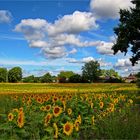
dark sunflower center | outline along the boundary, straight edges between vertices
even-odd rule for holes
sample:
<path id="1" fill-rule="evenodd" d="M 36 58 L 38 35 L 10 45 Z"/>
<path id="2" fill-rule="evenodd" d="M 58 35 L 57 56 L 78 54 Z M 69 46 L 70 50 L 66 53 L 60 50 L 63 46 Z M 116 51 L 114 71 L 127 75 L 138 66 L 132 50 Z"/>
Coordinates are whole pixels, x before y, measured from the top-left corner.
<path id="1" fill-rule="evenodd" d="M 58 113 L 60 109 L 58 107 L 53 110 L 55 111 L 53 112 Z"/>
<path id="2" fill-rule="evenodd" d="M 70 125 L 67 124 L 65 127 L 65 131 L 67 131 L 67 133 L 70 129 Z"/>

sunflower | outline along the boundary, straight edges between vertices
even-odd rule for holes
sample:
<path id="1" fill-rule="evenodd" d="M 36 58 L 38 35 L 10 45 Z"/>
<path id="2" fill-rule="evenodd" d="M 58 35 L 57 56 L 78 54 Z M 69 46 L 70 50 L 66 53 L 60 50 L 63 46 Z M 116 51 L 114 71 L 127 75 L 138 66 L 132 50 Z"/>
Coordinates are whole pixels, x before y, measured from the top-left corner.
<path id="1" fill-rule="evenodd" d="M 103 102 L 100 102 L 99 105 L 101 109 L 103 108 L 104 104 Z"/>
<path id="2" fill-rule="evenodd" d="M 24 124 L 24 115 L 23 111 L 19 111 L 18 116 L 18 120 L 17 121 L 19 128 L 22 128 Z"/>
<path id="3" fill-rule="evenodd" d="M 57 101 L 58 101 L 58 99 L 55 95 L 52 100 L 53 102 L 53 103 Z"/>
<path id="4" fill-rule="evenodd" d="M 66 106 L 66 101 L 62 101 L 64 110 L 65 112 Z"/>
<path id="5" fill-rule="evenodd" d="M 51 107 L 51 105 L 46 105 L 46 110 L 49 111 L 50 111 Z"/>
<path id="6" fill-rule="evenodd" d="M 16 108 L 12 110 L 12 112 L 16 112 L 20 111 Z"/>
<path id="7" fill-rule="evenodd" d="M 76 119 L 74 125 L 76 131 L 79 131 L 79 120 Z"/>
<path id="8" fill-rule="evenodd" d="M 55 130 L 54 138 L 58 138 L 58 128 L 56 123 L 54 123 L 53 126 Z"/>
<path id="9" fill-rule="evenodd" d="M 93 115 L 91 119 L 92 121 L 93 126 L 95 123 L 95 117 Z"/>
<path id="10" fill-rule="evenodd" d="M 55 117 L 58 117 L 62 112 L 62 108 L 58 106 L 55 106 L 53 110 L 53 113 Z"/>
<path id="11" fill-rule="evenodd" d="M 22 103 L 25 103 L 26 99 L 26 98 L 23 97 L 22 99 Z"/>
<path id="12" fill-rule="evenodd" d="M 69 134 L 70 136 L 73 131 L 73 124 L 69 122 L 66 122 L 63 126 L 63 133 L 64 133 L 69 136 Z"/>
<path id="13" fill-rule="evenodd" d="M 133 104 L 133 100 L 131 98 L 130 100 L 129 98 L 128 103 Z"/>
<path id="14" fill-rule="evenodd" d="M 46 111 L 46 107 L 45 106 L 41 106 L 40 109 L 42 111 Z"/>
<path id="15" fill-rule="evenodd" d="M 11 121 L 14 119 L 14 115 L 11 113 L 9 113 L 8 116 L 8 120 Z"/>
<path id="16" fill-rule="evenodd" d="M 41 97 L 37 97 L 36 101 L 41 104 L 43 103 L 43 99 Z"/>
<path id="17" fill-rule="evenodd" d="M 90 104 L 91 109 L 92 107 L 93 109 L 93 105 L 94 105 L 92 101 Z"/>
<path id="18" fill-rule="evenodd" d="M 77 119 L 81 125 L 81 115 L 79 115 Z"/>
<path id="19" fill-rule="evenodd" d="M 19 110 L 19 112 L 23 112 L 23 107 L 20 107 Z"/>
<path id="20" fill-rule="evenodd" d="M 28 98 L 27 103 L 28 107 L 31 103 L 31 98 Z"/>
<path id="21" fill-rule="evenodd" d="M 70 108 L 69 107 L 67 111 L 69 116 L 70 115 L 72 114 L 72 109 Z"/>
<path id="22" fill-rule="evenodd" d="M 45 117 L 44 123 L 46 127 L 47 126 L 51 119 L 52 118 L 52 114 L 48 113 Z"/>

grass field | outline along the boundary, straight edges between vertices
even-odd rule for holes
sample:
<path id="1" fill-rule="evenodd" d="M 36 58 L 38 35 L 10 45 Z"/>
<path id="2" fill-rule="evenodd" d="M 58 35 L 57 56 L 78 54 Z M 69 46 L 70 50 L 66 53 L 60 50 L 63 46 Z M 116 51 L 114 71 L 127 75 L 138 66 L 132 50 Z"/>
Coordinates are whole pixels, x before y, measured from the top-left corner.
<path id="1" fill-rule="evenodd" d="M 34 140 L 45 140 L 60 139 L 71 140 L 75 139 L 79 140 L 100 139 L 140 139 L 140 100 L 139 91 L 135 84 L 68 84 L 21 84 L 23 83 L 10 84 L 0 84 L 0 139 L 9 140 L 19 140 L 23 139 Z"/>

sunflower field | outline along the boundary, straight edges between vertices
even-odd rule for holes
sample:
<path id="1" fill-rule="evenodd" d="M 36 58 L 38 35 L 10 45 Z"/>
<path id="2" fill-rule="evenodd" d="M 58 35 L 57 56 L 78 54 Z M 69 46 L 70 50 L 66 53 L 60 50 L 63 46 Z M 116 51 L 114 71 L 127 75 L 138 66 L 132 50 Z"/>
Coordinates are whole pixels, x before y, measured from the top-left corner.
<path id="1" fill-rule="evenodd" d="M 0 139 L 9 140 L 20 140 L 24 139 L 33 140 L 48 140 L 59 139 L 70 140 L 77 139 L 75 140 L 100 139 L 140 139 L 140 108 L 139 103 L 140 97 L 137 89 L 134 84 L 121 85 L 117 84 L 97 84 L 65 84 L 64 85 L 44 84 L 41 90 L 42 92 L 39 93 L 39 89 L 34 93 L 35 89 L 30 87 L 30 91 L 25 89 L 26 85 L 18 85 L 23 87 L 19 88 L 17 84 L 16 86 L 18 90 L 16 94 L 15 90 L 11 91 L 10 87 L 11 85 L 6 84 L 6 88 L 2 88 L 6 90 L 0 91 Z M 21 90 L 24 86 L 25 90 Z M 1 90 L 3 85 L 0 85 Z"/>

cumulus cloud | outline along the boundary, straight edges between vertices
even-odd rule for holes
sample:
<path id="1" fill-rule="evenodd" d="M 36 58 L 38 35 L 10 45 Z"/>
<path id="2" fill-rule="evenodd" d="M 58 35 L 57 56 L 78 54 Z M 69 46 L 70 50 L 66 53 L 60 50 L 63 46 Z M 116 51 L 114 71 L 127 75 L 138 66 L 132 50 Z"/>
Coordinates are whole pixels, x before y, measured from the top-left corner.
<path id="1" fill-rule="evenodd" d="M 14 30 L 18 32 L 19 32 L 23 33 L 25 38 L 29 44 L 30 47 L 34 47 L 41 48 L 42 51 L 44 55 L 48 58 L 58 58 L 66 56 L 69 54 L 74 53 L 72 54 L 76 53 L 75 50 L 68 52 L 67 51 L 66 46 L 85 47 L 96 47 L 98 52 L 102 54 L 113 54 L 113 52 L 111 49 L 113 43 L 106 42 L 102 41 L 88 41 L 84 39 L 84 38 L 77 34 L 70 34 L 69 30 L 68 33 L 61 33 L 59 34 L 55 33 L 55 35 L 51 36 L 50 35 L 50 29 L 49 31 L 50 26 L 53 26 L 53 25 L 47 22 L 46 20 L 42 19 L 24 19 L 17 25 L 16 26 Z M 54 23 L 54 26 L 56 28 L 55 25 L 57 23 Z M 74 29 L 72 28 L 71 28 L 72 30 Z M 57 33 L 57 28 L 56 31 Z"/>
<path id="2" fill-rule="evenodd" d="M 140 61 L 138 62 L 139 63 L 134 66 L 132 66 L 132 63 L 131 63 L 129 58 L 125 58 L 123 59 L 118 59 L 115 65 L 114 66 L 115 69 L 120 71 L 121 74 L 125 76 L 130 74 L 131 73 L 138 73 L 140 70 Z"/>
<path id="3" fill-rule="evenodd" d="M 119 10 L 122 9 L 130 9 L 128 8 L 133 6 L 131 2 L 131 0 L 113 0 L 115 1 L 111 0 L 91 0 L 90 4 L 90 8 L 93 13 L 94 14 L 99 18 L 104 18 L 109 19 L 107 18 L 114 19 L 115 19 L 119 17 Z"/>
<path id="4" fill-rule="evenodd" d="M 94 58 L 90 56 L 91 57 L 87 57 L 80 59 L 82 60 L 78 60 L 74 58 L 69 58 L 68 61 L 70 63 L 80 63 L 78 64 L 82 63 L 86 63 L 92 61 L 98 61 L 101 67 L 111 66 L 112 64 L 113 63 L 105 62 L 102 58 L 96 59 Z"/>
<path id="5" fill-rule="evenodd" d="M 95 46 L 99 45 L 101 41 L 87 41 L 80 36 L 79 33 L 85 31 L 97 28 L 98 26 L 95 21 L 95 19 L 90 12 L 85 12 L 75 11 L 73 14 L 69 15 L 65 15 L 61 18 L 60 18 L 53 23 L 48 22 L 44 19 L 22 19 L 20 23 L 16 25 L 14 31 L 20 32 L 22 33 L 29 44 L 30 47 L 34 47 L 41 48 L 42 51 L 44 55 L 48 58 L 58 58 L 66 56 L 69 54 L 73 54 L 77 52 L 75 50 L 68 52 L 66 48 L 66 46 L 84 47 Z"/>
<path id="6" fill-rule="evenodd" d="M 48 34 L 53 36 L 54 35 L 62 33 L 67 33 L 72 34 L 79 33 L 83 31 L 87 31 L 91 29 L 95 29 L 99 26 L 96 23 L 96 18 L 92 15 L 93 14 L 89 12 L 85 12 L 75 11 L 74 13 L 69 15 L 65 15 L 61 18 L 55 21 L 54 24 L 50 24 L 49 28 L 48 29 Z"/>
<path id="7" fill-rule="evenodd" d="M 58 46 L 56 47 L 50 48 L 46 47 L 42 48 L 44 55 L 47 55 L 45 56 L 52 59 L 61 58 L 67 55 L 67 52 L 66 52 L 64 47 L 60 46 Z"/>
<path id="8" fill-rule="evenodd" d="M 112 49 L 113 43 L 109 42 L 107 42 L 101 41 L 101 43 L 95 48 L 97 48 L 97 52 L 104 55 L 113 55 L 113 50 Z"/>
<path id="9" fill-rule="evenodd" d="M 5 10 L 0 10 L 0 23 L 7 23 L 11 22 L 12 16 L 12 15 L 9 11 Z"/>
<path id="10" fill-rule="evenodd" d="M 127 58 L 123 59 L 118 59 L 118 60 L 114 67 L 118 69 L 126 68 L 132 66 L 132 65 L 129 59 Z"/>

